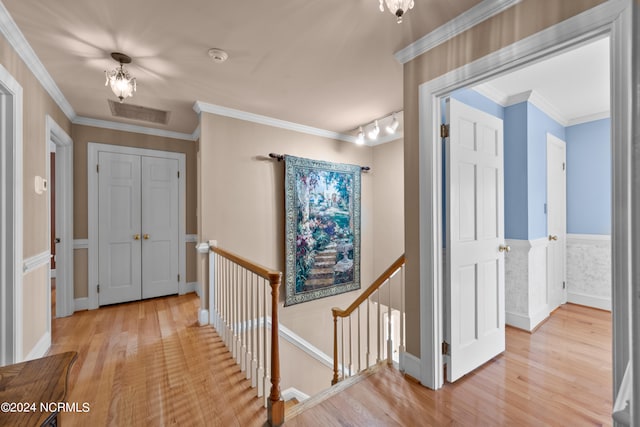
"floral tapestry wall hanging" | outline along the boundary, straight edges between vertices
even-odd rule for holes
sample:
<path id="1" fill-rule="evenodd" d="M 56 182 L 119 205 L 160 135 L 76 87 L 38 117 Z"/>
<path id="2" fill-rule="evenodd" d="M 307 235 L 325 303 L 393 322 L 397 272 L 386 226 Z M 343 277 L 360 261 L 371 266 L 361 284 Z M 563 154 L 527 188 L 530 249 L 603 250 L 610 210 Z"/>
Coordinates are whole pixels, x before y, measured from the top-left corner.
<path id="1" fill-rule="evenodd" d="M 361 170 L 360 166 L 332 163 L 289 156 L 285 156 L 286 267 L 285 274 L 285 306 L 360 289 L 360 232 Z"/>

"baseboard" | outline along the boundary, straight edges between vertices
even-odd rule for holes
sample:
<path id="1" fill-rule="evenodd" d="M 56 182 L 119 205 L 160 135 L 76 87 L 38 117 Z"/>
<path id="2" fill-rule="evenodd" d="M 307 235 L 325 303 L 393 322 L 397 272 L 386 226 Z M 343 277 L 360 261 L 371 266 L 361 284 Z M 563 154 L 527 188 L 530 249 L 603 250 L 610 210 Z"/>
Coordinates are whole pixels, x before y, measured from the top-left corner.
<path id="1" fill-rule="evenodd" d="M 505 323 L 510 326 L 527 331 L 531 331 L 531 322 L 529 317 L 521 314 L 513 313 L 509 312 L 505 312 Z"/>
<path id="2" fill-rule="evenodd" d="M 209 311 L 206 309 L 200 309 L 199 312 L 199 325 L 201 326 L 208 325 L 209 323 Z"/>
<path id="3" fill-rule="evenodd" d="M 407 352 L 403 352 L 400 356 L 400 370 L 404 372 L 405 374 L 417 379 L 421 379 L 421 368 L 420 370 L 421 360 L 417 357 Z"/>
<path id="4" fill-rule="evenodd" d="M 530 316 L 530 329 L 528 330 L 532 331 L 539 325 L 547 318 L 549 317 L 550 313 L 550 311 L 548 305 L 546 305 L 536 313 L 534 315 Z"/>
<path id="5" fill-rule="evenodd" d="M 307 341 L 280 323 L 279 328 L 279 335 L 289 342 L 326 366 L 333 369 L 333 359 L 312 344 Z M 269 328 L 271 323 L 270 317 L 268 320 Z"/>
<path id="6" fill-rule="evenodd" d="M 88 310 L 89 306 L 89 298 L 87 297 L 83 297 L 81 298 L 75 298 L 74 303 L 74 311 L 77 311 Z"/>
<path id="7" fill-rule="evenodd" d="M 25 361 L 40 358 L 44 356 L 50 348 L 51 344 L 51 332 L 46 332 L 28 354 L 25 359 Z"/>
<path id="8" fill-rule="evenodd" d="M 611 299 L 610 298 L 595 296 L 573 292 L 567 292 L 567 302 L 576 304 L 595 308 L 608 311 L 611 311 L 612 307 Z"/>
<path id="9" fill-rule="evenodd" d="M 298 402 L 302 402 L 308 399 L 310 396 L 297 389 L 293 387 L 290 387 L 281 392 L 282 399 L 286 402 L 292 399 L 296 399 Z"/>
<path id="10" fill-rule="evenodd" d="M 194 292 L 200 297 L 199 289 L 199 285 L 198 282 L 188 282 L 183 285 L 179 286 L 181 287 L 180 295 L 183 295 L 189 293 L 194 293 Z"/>

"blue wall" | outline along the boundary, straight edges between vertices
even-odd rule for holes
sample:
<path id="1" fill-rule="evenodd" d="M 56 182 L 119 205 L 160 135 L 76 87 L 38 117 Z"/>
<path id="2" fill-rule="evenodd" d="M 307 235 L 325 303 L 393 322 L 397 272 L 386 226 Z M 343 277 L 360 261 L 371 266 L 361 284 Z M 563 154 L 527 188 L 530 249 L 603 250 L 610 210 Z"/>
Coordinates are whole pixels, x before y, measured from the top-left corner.
<path id="1" fill-rule="evenodd" d="M 603 234 L 607 235 L 611 233 L 611 147 L 610 134 L 611 122 L 608 118 L 572 126 L 566 128 L 567 156 L 567 232 L 579 234 Z"/>
<path id="2" fill-rule="evenodd" d="M 505 238 L 512 239 L 528 239 L 528 216 L 527 141 L 527 102 L 504 108 L 504 170 Z"/>
<path id="3" fill-rule="evenodd" d="M 547 160 L 546 156 L 547 134 L 548 132 L 565 141 L 565 128 L 532 104 L 527 101 L 528 119 L 527 127 L 528 141 L 527 158 L 528 172 L 528 239 L 532 240 L 547 236 L 547 216 L 545 210 L 545 206 L 547 199 Z"/>

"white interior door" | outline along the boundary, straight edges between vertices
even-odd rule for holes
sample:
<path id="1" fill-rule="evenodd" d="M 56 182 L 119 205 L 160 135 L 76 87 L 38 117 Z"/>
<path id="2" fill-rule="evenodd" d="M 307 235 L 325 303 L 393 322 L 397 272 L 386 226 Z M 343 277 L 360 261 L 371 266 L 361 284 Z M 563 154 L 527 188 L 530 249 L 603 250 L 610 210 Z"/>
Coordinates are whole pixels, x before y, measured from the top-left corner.
<path id="1" fill-rule="evenodd" d="M 141 299 L 141 202 L 141 165 L 140 156 L 105 152 L 99 152 L 99 210 L 98 214 L 99 222 L 98 238 L 99 242 L 99 266 L 98 270 L 99 304 L 104 305 Z"/>
<path id="2" fill-rule="evenodd" d="M 449 344 L 449 355 L 444 358 L 447 364 L 447 381 L 454 381 L 505 350 L 504 310 L 504 246 L 503 159 L 503 125 L 500 119 L 450 99 L 447 105 L 447 114 L 449 125 L 449 139 L 446 144 L 447 174 L 447 272 L 448 284 L 445 294 L 445 339 Z"/>
<path id="3" fill-rule="evenodd" d="M 566 284 L 566 145 L 564 141 L 548 133 L 547 138 L 547 229 L 548 233 L 547 260 L 547 280 L 548 302 L 551 311 L 567 301 Z"/>
<path id="4" fill-rule="evenodd" d="M 143 298 L 149 298 L 178 293 L 179 256 L 178 252 L 179 244 L 178 172 L 179 166 L 177 160 L 152 157 L 142 157 L 142 229 L 143 233 L 142 250 L 142 256 Z"/>

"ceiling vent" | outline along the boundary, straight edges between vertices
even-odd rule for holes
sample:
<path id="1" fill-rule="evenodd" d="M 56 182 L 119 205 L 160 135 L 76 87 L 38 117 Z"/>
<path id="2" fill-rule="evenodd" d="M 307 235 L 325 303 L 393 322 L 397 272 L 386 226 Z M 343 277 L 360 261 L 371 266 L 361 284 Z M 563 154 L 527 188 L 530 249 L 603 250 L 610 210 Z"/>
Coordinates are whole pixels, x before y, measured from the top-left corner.
<path id="1" fill-rule="evenodd" d="M 114 117 L 116 117 L 167 125 L 169 120 L 170 112 L 136 105 L 116 102 L 110 99 L 108 100 L 111 112 Z"/>

